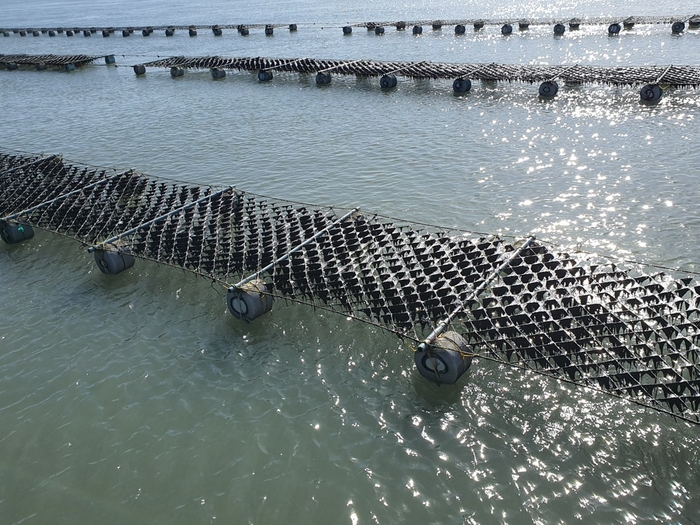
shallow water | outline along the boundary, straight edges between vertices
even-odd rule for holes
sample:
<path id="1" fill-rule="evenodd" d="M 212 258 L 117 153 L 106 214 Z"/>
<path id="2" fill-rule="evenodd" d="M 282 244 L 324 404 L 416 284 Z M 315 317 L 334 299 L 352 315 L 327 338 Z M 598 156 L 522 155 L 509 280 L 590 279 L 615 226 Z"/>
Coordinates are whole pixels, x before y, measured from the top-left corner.
<path id="1" fill-rule="evenodd" d="M 98 272 L 89 254 L 76 242 L 40 232 L 30 244 L 0 247 L 0 514 L 2 523 L 441 523 L 700 523 L 698 429 L 625 402 L 485 361 L 477 362 L 454 388 L 429 385 L 413 370 L 410 348 L 375 328 L 294 305 L 277 304 L 272 314 L 252 324 L 241 324 L 224 311 L 223 289 L 178 271 L 141 261 L 128 273 L 110 279 Z M 213 3 L 194 9 L 183 2 L 9 2 L 4 7 L 3 26 L 229 23 L 298 23 L 297 34 L 279 28 L 271 38 L 254 29 L 246 39 L 229 30 L 220 39 L 203 30 L 195 39 L 180 31 L 173 37 L 0 37 L 0 53 L 116 53 L 118 67 L 94 66 L 73 72 L 0 71 L 2 147 L 64 154 L 68 159 L 208 184 L 230 184 L 260 194 L 365 210 L 450 227 L 516 236 L 531 234 L 562 247 L 698 271 L 699 91 L 675 90 L 654 107 L 640 106 L 637 89 L 599 86 L 563 87 L 555 100 L 541 102 L 530 84 L 476 84 L 468 96 L 454 97 L 450 82 L 401 80 L 396 91 L 381 93 L 376 79 L 333 78 L 332 85 L 318 89 L 312 76 L 277 74 L 270 84 L 259 84 L 251 73 L 233 73 L 214 83 L 207 72 L 189 72 L 176 81 L 163 69 L 137 79 L 129 66 L 165 55 L 210 55 L 521 63 L 698 64 L 699 31 L 672 36 L 666 26 L 641 26 L 614 39 L 601 26 L 554 38 L 548 25 L 503 38 L 495 27 L 457 37 L 449 27 L 435 32 L 426 27 L 421 38 L 389 28 L 382 38 L 358 29 L 344 38 L 340 26 L 353 21 L 474 17 L 549 17 L 689 14 L 698 8 L 690 2 L 492 2 L 488 10 L 482 2 L 344 3 L 337 2 Z"/>

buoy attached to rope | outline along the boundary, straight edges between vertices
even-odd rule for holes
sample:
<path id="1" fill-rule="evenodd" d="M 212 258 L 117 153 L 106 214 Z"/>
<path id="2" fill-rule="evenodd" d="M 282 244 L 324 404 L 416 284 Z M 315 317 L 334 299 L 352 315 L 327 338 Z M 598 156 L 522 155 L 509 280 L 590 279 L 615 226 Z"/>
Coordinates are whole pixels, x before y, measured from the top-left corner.
<path id="1" fill-rule="evenodd" d="M 422 26 L 416 25 L 412 27 L 412 34 L 414 35 L 418 35 L 422 34 L 423 30 Z"/>
<path id="2" fill-rule="evenodd" d="M 184 74 L 184 70 L 183 68 L 175 67 L 171 67 L 170 70 L 171 77 L 174 78 L 182 77 Z"/>
<path id="3" fill-rule="evenodd" d="M 331 83 L 331 75 L 330 73 L 322 72 L 318 72 L 316 76 L 316 84 L 319 85 L 326 85 Z"/>
<path id="4" fill-rule="evenodd" d="M 501 29 L 501 30 L 502 35 L 509 35 L 511 34 L 513 29 L 511 25 L 509 24 L 504 24 Z"/>
<path id="5" fill-rule="evenodd" d="M 226 77 L 226 71 L 223 69 L 215 67 L 211 69 L 211 73 L 212 79 L 217 80 L 222 79 Z"/>
<path id="6" fill-rule="evenodd" d="M 540 85 L 539 90 L 539 95 L 544 98 L 553 98 L 557 94 L 558 90 L 558 84 L 554 81 L 545 81 Z"/>
<path id="7" fill-rule="evenodd" d="M 377 35 L 383 35 L 385 32 L 385 30 L 383 26 L 376 26 L 374 30 L 376 36 Z"/>
<path id="8" fill-rule="evenodd" d="M 457 24 L 455 27 L 455 34 L 459 35 L 464 34 L 465 34 L 466 29 L 464 25 L 460 24 Z"/>
<path id="9" fill-rule="evenodd" d="M 267 25 L 265 28 L 265 35 L 270 36 L 272 36 L 274 33 L 274 26 L 270 25 Z"/>
<path id="10" fill-rule="evenodd" d="M 685 29 L 685 23 L 680 21 L 677 21 L 672 24 L 672 33 L 674 34 L 678 34 L 682 33 Z"/>
<path id="11" fill-rule="evenodd" d="M 227 299 L 227 305 L 230 312 L 236 318 L 248 321 L 252 321 L 271 310 L 273 305 L 273 297 L 269 294 L 268 289 L 264 282 L 260 279 L 256 279 L 245 284 L 238 288 L 234 287 L 228 288 Z"/>
<path id="12" fill-rule="evenodd" d="M 273 75 L 272 71 L 266 70 L 260 70 L 258 73 L 258 80 L 262 82 L 267 82 L 272 80 L 273 79 Z"/>
<path id="13" fill-rule="evenodd" d="M 395 75 L 383 75 L 380 80 L 380 87 L 385 90 L 391 89 L 397 87 L 397 79 Z"/>
<path id="14" fill-rule="evenodd" d="M 348 35 L 352 34 L 352 27 L 348 25 L 343 27 L 343 33 L 344 35 Z"/>
<path id="15" fill-rule="evenodd" d="M 562 35 L 565 33 L 566 29 L 564 25 L 562 24 L 557 24 L 554 26 L 554 30 L 553 30 L 555 35 Z"/>
<path id="16" fill-rule="evenodd" d="M 621 31 L 621 27 L 619 23 L 612 23 L 608 28 L 608 34 L 612 36 L 614 35 L 618 35 Z"/>
<path id="17" fill-rule="evenodd" d="M 105 63 L 106 65 L 115 64 L 116 60 L 114 55 L 108 55 L 106 56 L 105 57 Z"/>
<path id="18" fill-rule="evenodd" d="M 94 257 L 100 271 L 105 274 L 112 275 L 118 274 L 127 269 L 132 268 L 135 262 L 134 257 L 127 253 L 115 251 L 96 249 L 94 252 Z"/>
<path id="19" fill-rule="evenodd" d="M 427 379 L 439 384 L 454 384 L 470 367 L 472 360 L 466 340 L 456 332 L 448 331 L 439 336 L 432 345 L 421 343 L 414 355 L 414 362 L 420 374 Z"/>
<path id="20" fill-rule="evenodd" d="M 146 68 L 143 64 L 138 64 L 133 66 L 133 69 L 136 75 L 139 76 L 144 75 L 146 72 Z"/>
<path id="21" fill-rule="evenodd" d="M 460 77 L 454 80 L 453 85 L 453 89 L 454 93 L 458 93 L 459 94 L 468 92 L 471 88 L 471 82 L 469 79 Z"/>
<path id="22" fill-rule="evenodd" d="M 640 98 L 642 102 L 649 103 L 657 103 L 661 98 L 662 94 L 662 90 L 658 84 L 649 84 L 641 88 L 640 93 Z"/>
<path id="23" fill-rule="evenodd" d="M 0 236 L 5 243 L 10 244 L 16 244 L 25 240 L 31 239 L 34 235 L 32 227 L 26 224 L 13 223 L 13 222 L 0 221 Z"/>

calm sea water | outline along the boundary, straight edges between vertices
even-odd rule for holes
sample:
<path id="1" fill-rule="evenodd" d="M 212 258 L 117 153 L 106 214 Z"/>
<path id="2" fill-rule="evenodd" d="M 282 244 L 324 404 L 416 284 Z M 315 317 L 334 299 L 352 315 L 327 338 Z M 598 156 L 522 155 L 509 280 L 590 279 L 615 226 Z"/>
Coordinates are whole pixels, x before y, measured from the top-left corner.
<path id="1" fill-rule="evenodd" d="M 0 524 L 5 524 L 398 523 L 700 523 L 700 448 L 697 428 L 627 403 L 488 362 L 478 362 L 458 384 L 451 388 L 429 385 L 413 371 L 411 351 L 387 333 L 298 306 L 277 304 L 271 315 L 245 326 L 226 313 L 221 289 L 181 272 L 139 261 L 132 271 L 110 279 L 99 272 L 82 246 L 41 231 L 30 244 L 0 247 Z M 280 74 L 263 86 L 249 73 L 230 74 L 224 81 L 212 82 L 208 72 L 188 72 L 179 80 L 155 68 L 139 79 L 128 66 L 160 56 L 202 55 L 614 65 L 700 64 L 700 31 L 671 36 L 668 26 L 640 26 L 613 39 L 603 27 L 588 27 L 556 39 L 547 25 L 503 39 L 496 27 L 457 37 L 450 26 L 434 32 L 427 26 L 421 38 L 389 28 L 382 38 L 359 28 L 345 38 L 340 27 L 351 22 L 474 17 L 562 17 L 693 14 L 696 2 L 606 1 L 384 2 L 208 2 L 204 6 L 158 0 L 115 2 L 5 0 L 0 26 L 298 23 L 296 34 L 279 27 L 271 38 L 258 29 L 245 38 L 230 30 L 218 39 L 203 29 L 195 39 L 180 30 L 175 37 L 0 37 L 0 53 L 116 53 L 118 67 L 95 66 L 72 72 L 0 71 L 1 147 L 65 155 L 69 159 L 202 183 L 231 184 L 249 191 L 308 202 L 346 206 L 461 229 L 518 236 L 532 233 L 565 249 L 593 251 L 612 257 L 700 271 L 699 91 L 668 91 L 657 107 L 640 106 L 637 89 L 600 86 L 563 87 L 554 101 L 539 102 L 534 85 L 476 83 L 470 95 L 454 97 L 450 82 L 401 80 L 395 92 L 381 92 L 376 79 L 334 78 L 330 86 L 318 89 L 312 76 Z"/>

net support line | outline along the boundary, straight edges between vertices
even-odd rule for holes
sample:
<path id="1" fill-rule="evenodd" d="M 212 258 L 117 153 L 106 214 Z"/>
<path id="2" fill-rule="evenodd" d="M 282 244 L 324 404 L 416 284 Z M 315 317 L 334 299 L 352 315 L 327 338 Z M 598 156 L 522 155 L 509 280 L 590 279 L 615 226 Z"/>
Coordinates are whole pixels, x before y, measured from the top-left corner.
<path id="1" fill-rule="evenodd" d="M 157 217 L 110 238 L 97 244 L 93 245 L 88 248 L 88 252 L 92 253 L 97 250 L 103 250 L 105 245 L 113 243 L 139 230 L 149 226 L 157 222 L 177 214 L 183 211 L 212 198 L 230 191 L 234 190 L 234 186 L 229 186 L 229 187 L 201 198 L 188 204 L 172 210 L 167 213 Z"/>
<path id="2" fill-rule="evenodd" d="M 443 320 L 438 325 L 425 339 L 419 346 L 419 350 L 426 351 L 429 345 L 433 343 L 446 329 L 452 321 L 465 307 L 468 300 L 474 299 L 482 293 L 492 281 L 496 279 L 503 270 L 510 265 L 511 261 L 515 258 L 534 242 L 535 236 L 531 236 L 504 261 L 463 300 L 460 305 Z"/>
<path id="3" fill-rule="evenodd" d="M 11 174 L 19 170 L 25 169 L 36 165 L 41 163 L 45 161 L 49 162 L 54 159 L 60 157 L 57 155 L 49 155 L 51 156 L 39 158 L 35 160 L 10 169 L 2 172 L 0 176 L 6 176 Z"/>
<path id="4" fill-rule="evenodd" d="M 132 174 L 134 170 L 128 170 L 128 171 L 115 174 L 80 188 L 60 195 L 50 200 L 42 202 L 32 207 L 12 214 L 0 219 L 0 221 L 10 221 L 49 205 L 73 195 L 98 186 L 114 179 L 117 179 L 123 176 Z"/>
<path id="5" fill-rule="evenodd" d="M 309 238 L 299 245 L 292 249 L 284 255 L 253 274 L 245 278 L 238 283 L 230 287 L 228 291 L 233 291 L 258 278 L 259 276 L 273 268 L 280 263 L 286 260 L 294 253 L 300 250 L 327 232 L 335 226 L 339 224 L 360 210 L 360 208 L 356 207 L 337 220 L 332 223 Z"/>

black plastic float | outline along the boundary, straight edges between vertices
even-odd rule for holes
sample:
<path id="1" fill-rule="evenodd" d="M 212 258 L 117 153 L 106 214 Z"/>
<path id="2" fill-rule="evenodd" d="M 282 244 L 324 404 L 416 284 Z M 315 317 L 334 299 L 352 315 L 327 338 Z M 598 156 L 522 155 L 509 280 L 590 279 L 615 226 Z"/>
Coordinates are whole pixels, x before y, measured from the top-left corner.
<path id="1" fill-rule="evenodd" d="M 619 23 L 612 23 L 608 28 L 608 34 L 612 36 L 618 35 L 622 29 Z"/>
<path id="2" fill-rule="evenodd" d="M 412 29 L 412 34 L 414 35 L 418 35 L 422 34 L 423 30 L 423 27 L 419 25 L 415 25 Z"/>
<path id="3" fill-rule="evenodd" d="M 501 28 L 501 34 L 504 35 L 508 35 L 512 34 L 513 29 L 511 24 L 505 23 Z"/>

